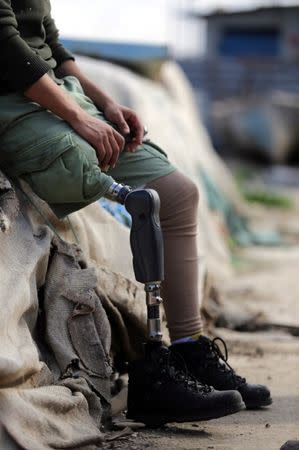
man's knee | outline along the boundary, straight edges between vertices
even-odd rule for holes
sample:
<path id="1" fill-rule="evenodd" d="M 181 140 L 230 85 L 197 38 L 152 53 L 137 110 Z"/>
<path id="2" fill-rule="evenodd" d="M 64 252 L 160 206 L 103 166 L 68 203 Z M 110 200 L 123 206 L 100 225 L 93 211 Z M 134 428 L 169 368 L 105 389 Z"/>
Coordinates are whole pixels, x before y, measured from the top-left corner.
<path id="1" fill-rule="evenodd" d="M 171 196 L 173 197 L 177 205 L 181 204 L 186 208 L 197 208 L 199 201 L 200 196 L 197 184 L 194 181 L 184 174 L 178 171 L 173 173 L 173 177 L 169 185 L 169 188 L 172 192 Z"/>
<path id="2" fill-rule="evenodd" d="M 189 200 L 191 205 L 196 206 L 198 205 L 200 197 L 200 195 L 198 187 L 196 183 L 188 177 L 184 175 L 185 180 L 184 183 L 184 191 Z"/>
<path id="3" fill-rule="evenodd" d="M 147 187 L 155 189 L 158 193 L 160 197 L 161 203 L 160 217 L 162 222 L 166 219 L 166 222 L 177 220 L 180 221 L 182 216 L 184 216 L 184 221 L 190 221 L 194 222 L 194 219 L 197 215 L 198 204 L 200 195 L 196 183 L 188 177 L 177 170 L 169 175 L 165 176 L 151 182 Z"/>

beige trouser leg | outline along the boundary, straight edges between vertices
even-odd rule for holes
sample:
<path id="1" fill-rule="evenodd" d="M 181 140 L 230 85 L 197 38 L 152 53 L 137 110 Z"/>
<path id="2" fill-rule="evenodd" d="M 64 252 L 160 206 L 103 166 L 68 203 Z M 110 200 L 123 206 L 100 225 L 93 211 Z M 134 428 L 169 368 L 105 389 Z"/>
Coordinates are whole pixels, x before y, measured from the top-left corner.
<path id="1" fill-rule="evenodd" d="M 202 323 L 200 313 L 201 300 L 199 295 L 198 276 L 197 224 L 199 195 L 197 187 L 191 180 L 177 170 L 170 174 L 157 179 L 148 184 L 147 188 L 155 189 L 159 194 L 161 202 L 160 219 L 163 232 L 165 269 L 165 280 L 162 285 L 164 305 L 171 341 L 198 333 L 202 331 Z"/>

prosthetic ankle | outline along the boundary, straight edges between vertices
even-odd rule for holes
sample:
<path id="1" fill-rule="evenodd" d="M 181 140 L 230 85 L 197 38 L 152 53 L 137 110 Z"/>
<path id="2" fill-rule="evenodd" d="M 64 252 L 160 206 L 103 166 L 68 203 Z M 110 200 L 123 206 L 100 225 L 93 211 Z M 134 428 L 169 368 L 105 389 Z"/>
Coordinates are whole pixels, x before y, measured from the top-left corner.
<path id="1" fill-rule="evenodd" d="M 160 294 L 160 287 L 164 277 L 164 262 L 162 232 L 159 217 L 160 201 L 158 193 L 151 189 L 138 189 L 132 190 L 130 187 L 114 182 L 110 188 L 106 196 L 124 205 L 131 216 L 132 222 L 130 237 L 131 248 L 133 257 L 133 266 L 136 280 L 144 284 L 145 286 L 147 308 L 148 340 L 151 342 L 158 342 L 162 341 L 160 310 L 160 304 L 163 302 Z"/>

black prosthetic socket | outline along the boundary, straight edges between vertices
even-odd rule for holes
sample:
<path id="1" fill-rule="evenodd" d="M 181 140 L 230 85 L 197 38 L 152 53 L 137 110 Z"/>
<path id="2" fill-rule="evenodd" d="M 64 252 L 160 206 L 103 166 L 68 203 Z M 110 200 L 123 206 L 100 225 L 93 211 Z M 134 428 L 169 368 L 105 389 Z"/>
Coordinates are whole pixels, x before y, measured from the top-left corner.
<path id="1" fill-rule="evenodd" d="M 125 199 L 125 206 L 132 218 L 132 225 L 130 239 L 133 256 L 133 263 L 136 279 L 138 281 L 145 284 L 157 281 L 161 282 L 164 278 L 163 249 L 163 243 L 159 217 L 160 201 L 159 197 L 156 191 L 148 189 L 139 189 L 129 192 Z"/>
<path id="2" fill-rule="evenodd" d="M 148 339 L 152 342 L 158 342 L 162 341 L 160 310 L 160 305 L 162 301 L 160 294 L 160 285 L 164 278 L 164 261 L 162 232 L 159 218 L 160 200 L 157 192 L 150 189 L 141 189 L 131 190 L 129 187 L 114 183 L 108 193 L 109 197 L 123 204 L 131 216 L 132 220 L 132 224 L 130 238 L 131 247 L 133 258 L 133 266 L 136 280 L 144 284 L 145 286 L 148 320 Z"/>

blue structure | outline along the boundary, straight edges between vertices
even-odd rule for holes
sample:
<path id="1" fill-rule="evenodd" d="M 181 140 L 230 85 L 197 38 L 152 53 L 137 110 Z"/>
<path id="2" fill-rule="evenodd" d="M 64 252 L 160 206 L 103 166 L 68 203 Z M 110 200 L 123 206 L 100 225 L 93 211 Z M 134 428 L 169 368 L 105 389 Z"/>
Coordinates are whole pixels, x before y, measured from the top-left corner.
<path id="1" fill-rule="evenodd" d="M 220 55 L 230 57 L 279 57 L 280 31 L 276 28 L 268 28 L 262 29 L 260 28 L 232 27 L 227 29 L 223 32 L 219 47 L 219 51 Z"/>
<path id="2" fill-rule="evenodd" d="M 208 14 L 192 14 L 206 23 L 206 46 L 204 54 L 194 58 L 180 61 L 193 86 L 207 93 L 206 99 L 221 99 L 229 97 L 241 97 L 245 98 L 251 95 L 265 95 L 274 90 L 282 90 L 288 92 L 299 92 L 299 5 L 287 6 L 269 6 L 246 10 L 228 11 L 219 10 Z"/>
<path id="3" fill-rule="evenodd" d="M 136 61 L 164 59 L 169 58 L 169 51 L 168 46 L 131 43 L 119 43 L 100 41 L 74 39 L 62 38 L 61 40 L 65 46 L 65 47 L 76 53 L 97 56 L 100 58 L 121 61 Z"/>
<path id="4" fill-rule="evenodd" d="M 277 6 L 267 6 L 254 9 L 230 11 L 219 10 L 208 14 L 195 14 L 200 20 L 204 20 L 206 24 L 206 47 L 204 57 L 209 58 L 225 57 L 232 58 L 254 58 L 278 60 L 297 64 L 299 55 L 299 5 L 286 6 L 282 5 Z"/>

